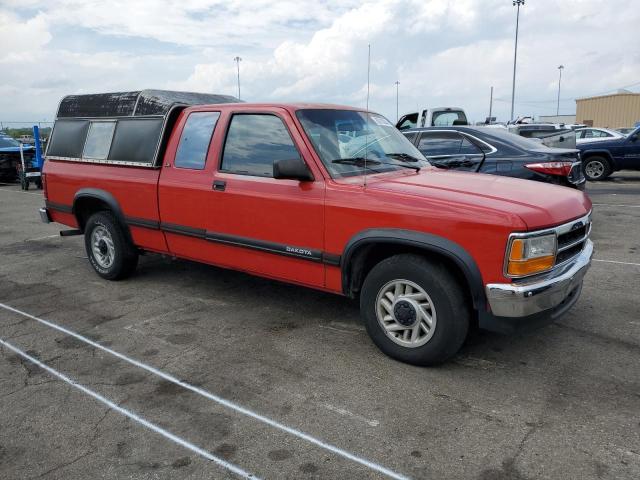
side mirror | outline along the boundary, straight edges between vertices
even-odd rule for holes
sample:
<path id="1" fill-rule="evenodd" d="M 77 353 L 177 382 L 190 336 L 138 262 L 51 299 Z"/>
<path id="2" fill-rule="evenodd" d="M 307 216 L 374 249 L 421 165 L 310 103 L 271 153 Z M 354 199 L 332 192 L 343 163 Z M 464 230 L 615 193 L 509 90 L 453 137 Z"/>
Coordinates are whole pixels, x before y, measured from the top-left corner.
<path id="1" fill-rule="evenodd" d="M 630 141 L 634 142 L 638 140 L 638 134 L 634 134 L 629 137 Z"/>
<path id="2" fill-rule="evenodd" d="M 313 175 L 303 160 L 299 158 L 293 159 L 276 160 L 273 165 L 273 177 L 276 179 L 287 179 L 303 181 L 313 181 L 314 179 Z"/>

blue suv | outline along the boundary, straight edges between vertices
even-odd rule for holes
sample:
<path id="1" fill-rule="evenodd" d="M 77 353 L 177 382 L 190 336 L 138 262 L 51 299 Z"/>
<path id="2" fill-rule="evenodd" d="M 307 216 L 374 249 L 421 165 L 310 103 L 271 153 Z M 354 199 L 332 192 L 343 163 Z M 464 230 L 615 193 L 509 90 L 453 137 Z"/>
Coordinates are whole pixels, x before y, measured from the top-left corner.
<path id="1" fill-rule="evenodd" d="M 578 144 L 576 148 L 580 150 L 583 163 L 585 177 L 592 181 L 603 180 L 616 171 L 623 170 L 640 170 L 640 127 L 638 127 L 627 136 L 623 138 L 618 138 L 607 140 L 602 140 Z"/>

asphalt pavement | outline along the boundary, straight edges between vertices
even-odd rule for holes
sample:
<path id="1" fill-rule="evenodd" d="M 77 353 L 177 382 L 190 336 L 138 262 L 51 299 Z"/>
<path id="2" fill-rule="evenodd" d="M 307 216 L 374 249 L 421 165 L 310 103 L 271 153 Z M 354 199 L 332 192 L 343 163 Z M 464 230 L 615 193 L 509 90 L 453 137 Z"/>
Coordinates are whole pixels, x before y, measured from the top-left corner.
<path id="1" fill-rule="evenodd" d="M 154 255 L 142 256 L 136 275 L 123 282 L 100 280 L 87 262 L 82 237 L 58 237 L 59 224 L 41 224 L 36 210 L 44 204 L 40 191 L 22 192 L 16 185 L 0 185 L 0 479 L 66 479 L 129 478 L 133 479 L 316 478 L 362 479 L 379 478 L 462 479 L 640 479 L 640 174 L 623 172 L 587 188 L 594 204 L 593 239 L 597 250 L 579 302 L 559 322 L 524 336 L 504 336 L 483 332 L 473 335 L 453 361 L 436 368 L 419 368 L 397 362 L 378 352 L 363 329 L 356 304 L 345 298 L 191 262 Z"/>

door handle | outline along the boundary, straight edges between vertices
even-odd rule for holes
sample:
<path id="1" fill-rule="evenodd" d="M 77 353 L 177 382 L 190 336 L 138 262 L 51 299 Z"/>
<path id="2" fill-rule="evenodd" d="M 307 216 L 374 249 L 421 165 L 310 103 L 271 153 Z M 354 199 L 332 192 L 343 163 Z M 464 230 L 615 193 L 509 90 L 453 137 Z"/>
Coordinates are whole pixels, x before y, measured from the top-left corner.
<path id="1" fill-rule="evenodd" d="M 220 180 L 214 180 L 212 188 L 216 191 L 224 191 L 226 187 L 226 181 Z"/>

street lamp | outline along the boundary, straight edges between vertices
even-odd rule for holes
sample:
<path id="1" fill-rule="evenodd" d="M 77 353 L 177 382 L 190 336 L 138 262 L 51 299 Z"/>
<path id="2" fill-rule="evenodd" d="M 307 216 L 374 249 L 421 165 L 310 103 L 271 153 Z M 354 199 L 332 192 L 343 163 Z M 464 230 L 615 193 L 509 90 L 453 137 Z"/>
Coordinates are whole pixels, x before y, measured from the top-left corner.
<path id="1" fill-rule="evenodd" d="M 394 83 L 396 87 L 396 123 L 398 122 L 399 118 L 399 111 L 398 107 L 399 103 L 399 86 L 400 82 L 398 81 L 397 81 Z"/>
<path id="2" fill-rule="evenodd" d="M 242 61 L 242 58 L 238 56 L 234 57 L 234 59 L 237 65 L 237 83 L 238 93 L 238 97 L 239 101 L 241 99 L 240 92 L 241 92 L 240 87 L 240 68 L 239 70 L 240 61 Z"/>
<path id="3" fill-rule="evenodd" d="M 525 0 L 513 0 L 513 6 L 517 6 L 516 30 L 515 37 L 515 46 L 514 53 L 513 72 L 512 92 L 511 107 L 511 113 L 510 117 L 512 122 L 514 119 L 514 108 L 515 90 L 516 68 L 517 52 L 518 38 L 519 20 L 519 16 L 520 6 L 525 4 Z"/>
<path id="4" fill-rule="evenodd" d="M 562 71 L 564 68 L 563 64 L 562 66 L 561 64 L 559 67 L 558 65 L 559 75 L 558 88 L 557 107 L 557 111 L 556 116 L 560 115 L 559 114 L 560 95 L 561 85 Z"/>

